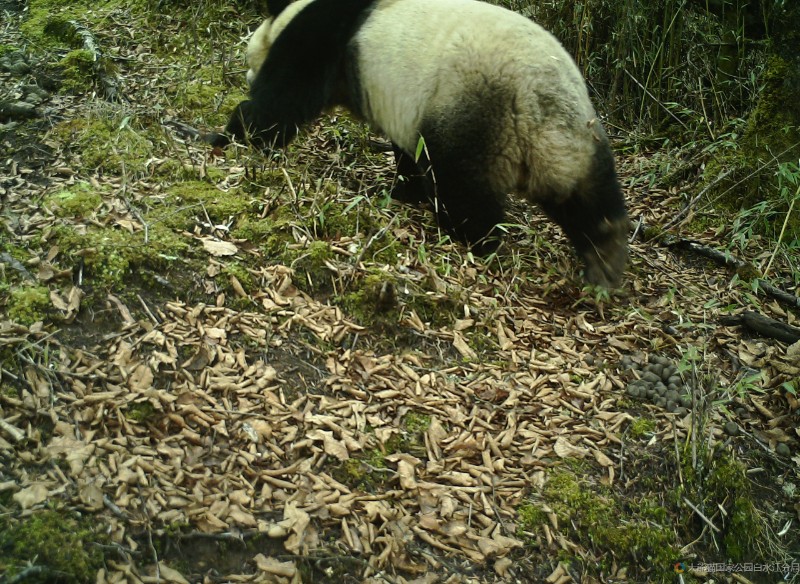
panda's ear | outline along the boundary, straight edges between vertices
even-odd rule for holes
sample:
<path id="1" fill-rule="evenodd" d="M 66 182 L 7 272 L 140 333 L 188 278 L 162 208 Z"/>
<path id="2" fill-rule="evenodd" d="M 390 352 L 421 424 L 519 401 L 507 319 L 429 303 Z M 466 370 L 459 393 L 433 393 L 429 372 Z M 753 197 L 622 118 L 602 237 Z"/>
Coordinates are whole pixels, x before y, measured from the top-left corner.
<path id="1" fill-rule="evenodd" d="M 269 15 L 273 17 L 277 16 L 290 4 L 290 0 L 267 0 L 267 6 Z"/>

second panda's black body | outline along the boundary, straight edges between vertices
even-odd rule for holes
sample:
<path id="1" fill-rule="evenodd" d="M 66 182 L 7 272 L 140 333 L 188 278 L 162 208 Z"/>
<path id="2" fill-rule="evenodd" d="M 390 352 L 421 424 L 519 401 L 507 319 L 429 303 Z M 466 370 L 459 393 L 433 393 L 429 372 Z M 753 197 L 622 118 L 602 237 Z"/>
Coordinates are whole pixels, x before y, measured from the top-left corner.
<path id="1" fill-rule="evenodd" d="M 303 125 L 315 119 L 326 108 L 342 104 L 390 138 L 395 147 L 399 173 L 407 178 L 394 193 L 404 200 L 429 200 L 434 203 L 440 223 L 482 253 L 496 246 L 495 226 L 504 221 L 504 199 L 512 191 L 538 205 L 563 228 L 586 265 L 586 280 L 604 286 L 618 285 L 626 263 L 628 220 L 610 146 L 592 106 L 582 77 L 572 59 L 550 33 L 514 12 L 473 0 L 300 0 L 292 4 L 279 0 L 270 3 L 271 17 L 259 28 L 248 47 L 250 98 L 236 108 L 223 134 L 216 134 L 211 143 L 223 147 L 232 135 L 263 148 L 286 145 Z M 417 159 L 421 138 L 424 142 L 423 156 Z"/>

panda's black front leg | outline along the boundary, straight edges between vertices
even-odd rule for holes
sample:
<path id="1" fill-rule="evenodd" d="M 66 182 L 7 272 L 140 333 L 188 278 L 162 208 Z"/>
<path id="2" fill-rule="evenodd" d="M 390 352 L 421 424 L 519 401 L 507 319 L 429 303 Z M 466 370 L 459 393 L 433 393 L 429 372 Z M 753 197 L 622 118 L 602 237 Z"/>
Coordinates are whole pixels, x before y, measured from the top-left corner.
<path id="1" fill-rule="evenodd" d="M 392 198 L 405 203 L 420 204 L 431 200 L 433 193 L 433 184 L 431 180 L 430 167 L 426 154 L 422 153 L 419 161 L 415 161 L 414 157 L 404 151 L 396 144 L 392 143 L 396 164 L 396 178 L 391 194 Z"/>
<path id="2" fill-rule="evenodd" d="M 439 224 L 443 228 L 450 231 L 460 240 L 470 246 L 471 251 L 477 255 L 484 256 L 494 252 L 502 241 L 502 233 L 497 226 L 505 221 L 505 214 L 503 196 L 493 192 L 485 176 L 473 166 L 465 161 L 448 156 L 438 156 L 432 172 L 434 195 L 432 200 Z"/>
<path id="3" fill-rule="evenodd" d="M 438 221 L 440 226 L 450 231 L 460 240 L 469 245 L 471 251 L 478 256 L 485 256 L 495 251 L 502 240 L 502 233 L 497 226 L 505 221 L 504 207 L 500 199 L 493 195 L 490 189 L 484 189 L 472 184 L 457 181 L 450 183 L 446 182 L 437 184 L 437 194 L 434 203 Z"/>

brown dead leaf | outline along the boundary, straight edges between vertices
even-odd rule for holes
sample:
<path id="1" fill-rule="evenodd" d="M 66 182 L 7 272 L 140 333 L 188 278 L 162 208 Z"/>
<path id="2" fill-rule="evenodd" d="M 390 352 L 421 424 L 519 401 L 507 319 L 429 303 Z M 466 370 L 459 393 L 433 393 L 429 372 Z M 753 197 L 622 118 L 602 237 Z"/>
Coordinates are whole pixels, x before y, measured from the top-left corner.
<path id="1" fill-rule="evenodd" d="M 295 563 L 290 561 L 283 562 L 271 557 L 267 557 L 260 553 L 253 558 L 258 569 L 264 572 L 275 575 L 289 578 L 293 578 L 297 571 Z"/>
<path id="2" fill-rule="evenodd" d="M 493 567 L 496 573 L 502 578 L 509 578 L 511 574 L 509 573 L 509 569 L 513 566 L 513 562 L 510 558 L 506 557 L 502 557 L 495 561 Z"/>
<path id="3" fill-rule="evenodd" d="M 159 571 L 159 577 L 155 582 L 162 581 L 177 584 L 189 584 L 188 580 L 182 576 L 180 572 L 168 566 L 162 561 L 158 563 Z"/>
<path id="4" fill-rule="evenodd" d="M 232 505 L 228 514 L 228 518 L 233 520 L 237 524 L 246 527 L 255 527 L 257 524 L 255 517 L 249 512 L 236 505 Z"/>
<path id="5" fill-rule="evenodd" d="M 28 509 L 45 501 L 48 495 L 48 488 L 44 483 L 38 482 L 23 489 L 12 495 L 12 499 L 23 509 Z"/>
<path id="6" fill-rule="evenodd" d="M 613 467 L 614 465 L 613 461 L 600 450 L 598 449 L 593 449 L 592 453 L 599 464 L 605 467 Z"/>
<path id="7" fill-rule="evenodd" d="M 454 331 L 453 336 L 453 345 L 455 349 L 465 358 L 472 360 L 477 360 L 477 354 L 471 349 L 462 336 L 458 331 Z"/>
<path id="8" fill-rule="evenodd" d="M 563 436 L 559 436 L 556 441 L 553 447 L 554 452 L 561 458 L 584 458 L 589 452 L 584 448 L 578 447 L 572 444 Z"/>
<path id="9" fill-rule="evenodd" d="M 521 547 L 522 543 L 518 540 L 508 537 L 496 533 L 493 537 L 481 537 L 477 538 L 477 545 L 482 554 L 486 557 L 492 557 L 503 556 L 507 554 L 513 549 L 517 547 Z"/>
<path id="10" fill-rule="evenodd" d="M 398 465 L 398 472 L 401 487 L 407 490 L 415 489 L 417 486 L 415 475 L 415 469 L 413 465 L 406 460 L 399 460 Z"/>
<path id="11" fill-rule="evenodd" d="M 205 250 L 213 256 L 218 257 L 232 256 L 238 253 L 238 248 L 234 243 L 226 241 L 221 241 L 209 238 L 204 238 L 201 240 Z"/>
<path id="12" fill-rule="evenodd" d="M 326 454 L 333 456 L 339 460 L 347 460 L 350 458 L 348 450 L 344 443 L 335 439 L 332 432 L 320 430 L 315 430 L 307 434 L 308 438 L 323 442 L 323 448 Z"/>
<path id="13" fill-rule="evenodd" d="M 289 501 L 284 508 L 284 518 L 280 525 L 290 530 L 290 535 L 284 543 L 284 547 L 289 551 L 293 553 L 300 553 L 301 549 L 310 521 L 310 516 L 304 511 L 298 508 L 296 501 Z"/>
<path id="14" fill-rule="evenodd" d="M 93 483 L 88 484 L 79 485 L 78 494 L 81 501 L 89 510 L 97 511 L 103 508 L 103 493 L 97 484 Z"/>

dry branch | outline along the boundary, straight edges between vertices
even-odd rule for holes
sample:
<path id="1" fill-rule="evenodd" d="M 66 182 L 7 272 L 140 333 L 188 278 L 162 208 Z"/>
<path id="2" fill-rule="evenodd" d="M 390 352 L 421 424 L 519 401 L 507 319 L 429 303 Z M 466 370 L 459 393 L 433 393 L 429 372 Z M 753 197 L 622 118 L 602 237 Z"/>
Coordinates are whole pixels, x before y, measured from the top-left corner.
<path id="1" fill-rule="evenodd" d="M 741 260 L 726 252 L 721 251 L 687 238 L 678 237 L 661 232 L 658 236 L 647 238 L 656 241 L 663 246 L 688 251 L 711 260 L 718 264 L 732 269 L 741 274 L 757 274 L 756 268 L 747 262 Z M 793 308 L 800 308 L 800 298 L 790 293 L 780 289 L 761 278 L 755 278 L 758 289 L 765 294 Z M 637 233 L 644 239 L 644 234 L 650 231 L 649 226 L 642 223 L 637 229 Z"/>
<path id="2" fill-rule="evenodd" d="M 720 318 L 720 323 L 726 326 L 743 326 L 761 335 L 781 341 L 789 343 L 800 341 L 800 328 L 792 326 L 782 322 L 751 311 L 747 311 L 737 315 L 727 316 Z"/>

